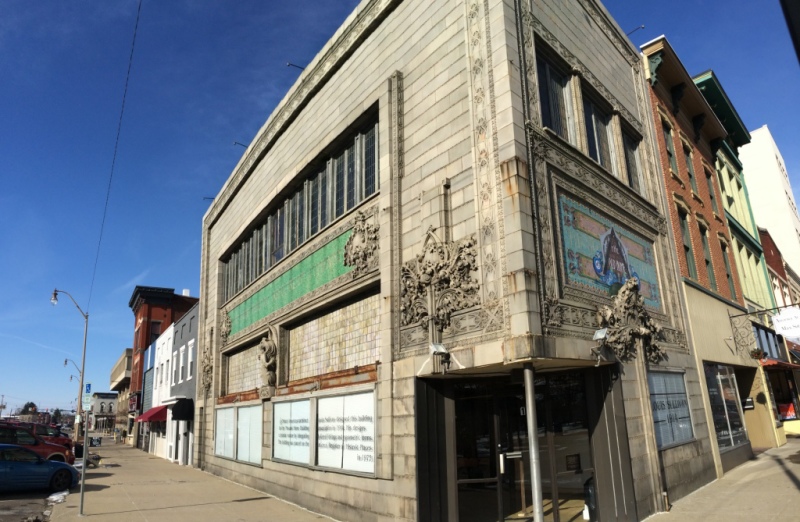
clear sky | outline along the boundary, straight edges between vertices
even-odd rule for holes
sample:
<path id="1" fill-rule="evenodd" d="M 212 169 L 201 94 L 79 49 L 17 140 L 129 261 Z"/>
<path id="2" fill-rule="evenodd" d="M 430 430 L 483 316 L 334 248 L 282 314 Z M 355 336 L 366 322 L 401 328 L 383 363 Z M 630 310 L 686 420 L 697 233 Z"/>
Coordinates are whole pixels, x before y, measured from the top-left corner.
<path id="1" fill-rule="evenodd" d="M 233 141 L 248 144 L 301 72 L 286 62 L 306 66 L 357 4 L 356 0 L 317 0 L 310 2 L 143 0 L 101 248 L 96 256 L 139 0 L 1 0 L 0 7 L 0 225 L 0 390 L 10 410 L 32 400 L 42 408 L 72 409 L 78 389 L 77 370 L 65 357 L 80 365 L 84 320 L 65 295 L 56 308 L 48 303 L 54 287 L 69 292 L 89 315 L 86 376 L 96 391 L 108 391 L 111 366 L 132 342 L 134 321 L 128 303 L 135 285 L 169 287 L 198 296 L 202 215 L 245 151 Z M 646 25 L 630 36 L 636 46 L 664 33 L 692 75 L 713 68 L 749 129 L 768 124 L 782 152 L 795 188 L 800 186 L 800 153 L 798 139 L 800 69 L 777 0 L 607 1 L 606 6 L 625 32 Z"/>

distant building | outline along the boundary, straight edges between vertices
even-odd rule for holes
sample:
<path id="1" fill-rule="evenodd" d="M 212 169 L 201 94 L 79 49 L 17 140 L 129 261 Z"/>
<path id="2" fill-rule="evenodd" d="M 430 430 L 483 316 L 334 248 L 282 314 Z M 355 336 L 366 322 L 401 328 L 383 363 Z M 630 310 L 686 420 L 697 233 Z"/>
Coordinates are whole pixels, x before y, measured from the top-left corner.
<path id="1" fill-rule="evenodd" d="M 753 447 L 774 447 L 786 442 L 783 432 L 776 432 L 767 379 L 758 359 L 750 354 L 757 348 L 742 288 L 742 281 L 733 253 L 734 243 L 729 222 L 739 226 L 740 237 L 750 245 L 755 243 L 744 194 L 729 194 L 736 206 L 722 200 L 724 192 L 720 188 L 720 176 L 730 177 L 732 183 L 741 182 L 736 151 L 737 144 L 746 139 L 746 133 L 733 106 L 713 73 L 705 75 L 695 83 L 667 39 L 663 36 L 641 46 L 648 68 L 651 102 L 663 179 L 669 199 L 670 219 L 690 327 L 692 352 L 698 368 L 702 407 L 694 418 L 699 437 L 691 463 L 695 471 L 684 478 L 678 465 L 671 476 L 686 486 L 675 486 L 678 496 L 670 494 L 671 501 L 753 457 Z M 768 307 L 771 300 L 764 276 L 747 293 L 763 307 Z M 728 129 L 719 119 L 723 113 Z M 760 255 L 760 245 L 752 248 Z"/>
<path id="2" fill-rule="evenodd" d="M 195 305 L 179 320 L 174 325 L 172 353 L 173 367 L 168 396 L 161 399 L 163 404 L 169 405 L 169 413 L 167 430 L 168 446 L 168 459 L 182 465 L 192 465 L 195 439 L 194 428 L 195 399 L 198 379 L 197 368 L 197 336 L 199 324 L 199 305 Z"/>
<path id="3" fill-rule="evenodd" d="M 89 413 L 90 429 L 105 432 L 112 432 L 116 424 L 118 393 L 96 392 L 92 393 Z"/>
<path id="4" fill-rule="evenodd" d="M 198 298 L 190 297 L 187 290 L 181 295 L 175 294 L 173 288 L 149 287 L 136 285 L 128 304 L 134 315 L 134 339 L 132 351 L 131 383 L 129 401 L 129 424 L 142 412 L 144 374 L 144 352 L 161 334 L 172 323 L 198 302 Z M 139 430 L 135 428 L 129 442 L 134 445 L 140 447 Z"/>
<path id="5" fill-rule="evenodd" d="M 784 160 L 767 126 L 751 131 L 751 142 L 741 148 L 740 155 L 748 181 L 748 191 L 755 219 L 759 227 L 768 229 L 784 260 L 795 272 L 800 272 L 800 217 Z"/>
<path id="6" fill-rule="evenodd" d="M 133 424 L 133 420 L 128 414 L 129 408 L 132 352 L 132 348 L 126 348 L 112 368 L 110 376 L 110 389 L 118 394 L 118 399 L 115 426 L 121 435 L 123 431 L 127 434 L 132 432 Z"/>

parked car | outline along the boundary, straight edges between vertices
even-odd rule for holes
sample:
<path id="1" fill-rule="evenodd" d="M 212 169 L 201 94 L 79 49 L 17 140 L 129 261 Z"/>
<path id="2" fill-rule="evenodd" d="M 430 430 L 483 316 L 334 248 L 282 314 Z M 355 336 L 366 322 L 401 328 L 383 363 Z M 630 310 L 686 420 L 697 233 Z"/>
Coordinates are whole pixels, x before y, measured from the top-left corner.
<path id="1" fill-rule="evenodd" d="M 30 429 L 18 424 L 4 423 L 0 421 L 0 444 L 15 444 L 31 450 L 44 459 L 65 462 L 72 465 L 76 459 L 71 449 L 61 445 L 47 442 L 35 435 Z"/>
<path id="2" fill-rule="evenodd" d="M 42 439 L 48 442 L 61 445 L 74 451 L 73 446 L 73 442 L 69 436 L 55 427 L 41 424 L 33 423 L 20 422 L 19 425 L 26 427 Z"/>
<path id="3" fill-rule="evenodd" d="M 17 445 L 7 444 L 0 444 L 0 491 L 47 489 L 51 491 L 62 491 L 76 487 L 80 476 L 79 472 L 69 464 L 53 460 L 45 460 L 33 451 Z"/>

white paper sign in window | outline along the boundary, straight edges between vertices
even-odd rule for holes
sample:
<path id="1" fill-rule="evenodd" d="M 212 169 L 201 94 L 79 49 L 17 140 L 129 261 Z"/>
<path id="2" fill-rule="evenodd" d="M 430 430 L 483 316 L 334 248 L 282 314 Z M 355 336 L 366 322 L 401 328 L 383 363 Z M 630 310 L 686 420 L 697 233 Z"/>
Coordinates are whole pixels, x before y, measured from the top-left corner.
<path id="1" fill-rule="evenodd" d="M 375 439 L 374 402 L 374 392 L 324 398 L 319 399 L 317 405 L 317 464 L 321 466 L 368 473 L 374 473 Z"/>
<path id="2" fill-rule="evenodd" d="M 310 449 L 310 400 L 275 403 L 273 407 L 273 458 L 305 464 L 309 463 Z"/>
<path id="3" fill-rule="evenodd" d="M 234 408 L 224 408 L 216 411 L 215 442 L 215 454 L 223 457 L 234 458 Z"/>
<path id="4" fill-rule="evenodd" d="M 688 399 L 685 388 L 684 377 L 683 373 L 649 372 L 648 379 L 650 390 L 650 394 L 657 444 L 659 448 L 689 441 L 693 439 L 693 432 Z"/>

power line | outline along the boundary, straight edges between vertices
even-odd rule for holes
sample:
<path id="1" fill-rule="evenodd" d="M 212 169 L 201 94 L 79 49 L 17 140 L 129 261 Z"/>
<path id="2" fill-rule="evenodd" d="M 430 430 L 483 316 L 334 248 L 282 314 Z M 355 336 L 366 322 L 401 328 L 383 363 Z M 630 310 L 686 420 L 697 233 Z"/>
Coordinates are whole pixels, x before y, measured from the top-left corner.
<path id="1" fill-rule="evenodd" d="M 126 99 L 133 59 L 136 39 L 140 17 L 142 2 L 143 1 L 139 0 L 137 10 L 132 42 L 122 100 L 121 108 L 113 154 L 105 201 L 95 259 L 87 304 L 87 315 L 89 311 L 97 270 L 105 223 L 107 214 L 114 171 L 122 125 Z"/>

